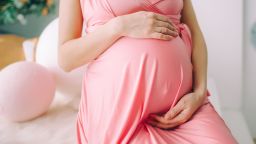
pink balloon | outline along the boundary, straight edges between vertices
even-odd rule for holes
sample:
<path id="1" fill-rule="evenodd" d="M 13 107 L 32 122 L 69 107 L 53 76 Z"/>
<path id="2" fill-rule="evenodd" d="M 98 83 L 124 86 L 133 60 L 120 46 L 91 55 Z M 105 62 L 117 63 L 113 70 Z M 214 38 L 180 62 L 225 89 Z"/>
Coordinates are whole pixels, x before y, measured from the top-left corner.
<path id="1" fill-rule="evenodd" d="M 4 68 L 0 73 L 0 108 L 1 112 L 0 116 L 2 115 L 8 119 L 12 121 L 24 121 L 32 119 L 39 116 L 47 111 L 52 101 L 55 94 L 55 81 L 52 75 L 47 69 L 40 65 L 32 62 L 21 61 L 23 62 L 18 62 L 10 65 Z"/>

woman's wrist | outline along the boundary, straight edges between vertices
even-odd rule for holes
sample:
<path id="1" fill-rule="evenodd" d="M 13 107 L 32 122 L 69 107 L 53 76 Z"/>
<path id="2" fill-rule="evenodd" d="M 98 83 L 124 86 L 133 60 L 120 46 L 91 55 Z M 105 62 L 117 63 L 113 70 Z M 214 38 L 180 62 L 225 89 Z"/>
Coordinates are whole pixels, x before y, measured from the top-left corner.
<path id="1" fill-rule="evenodd" d="M 122 24 L 121 17 L 119 16 L 116 17 L 110 20 L 107 24 L 108 29 L 110 32 L 111 33 L 115 36 L 119 38 L 120 37 L 122 36 L 122 32 L 123 32 L 122 28 Z"/>
<path id="2" fill-rule="evenodd" d="M 194 96 L 195 94 L 195 99 L 202 104 L 203 104 L 204 100 L 205 101 L 207 90 L 205 87 L 207 86 L 205 84 L 204 86 L 199 88 L 199 87 L 193 90 Z"/>
<path id="3" fill-rule="evenodd" d="M 205 96 L 207 92 L 207 91 L 206 87 L 202 87 L 200 88 L 194 89 L 194 91 L 192 92 L 197 93 L 195 94 L 201 97 L 205 97 Z"/>
<path id="4" fill-rule="evenodd" d="M 207 92 L 207 80 L 206 79 L 202 79 L 200 80 L 194 81 L 193 86 L 193 92 L 196 93 L 197 93 L 197 95 L 205 96 Z"/>

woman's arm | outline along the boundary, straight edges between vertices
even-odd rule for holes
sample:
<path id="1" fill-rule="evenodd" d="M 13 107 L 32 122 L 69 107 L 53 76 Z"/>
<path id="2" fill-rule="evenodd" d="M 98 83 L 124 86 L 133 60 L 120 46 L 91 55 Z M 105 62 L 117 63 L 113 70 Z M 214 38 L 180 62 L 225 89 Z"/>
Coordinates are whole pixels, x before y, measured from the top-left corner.
<path id="1" fill-rule="evenodd" d="M 98 56 L 104 51 L 115 41 L 120 37 L 120 32 L 115 24 L 115 22 L 111 21 L 103 25 L 98 28 L 93 32 L 81 38 L 83 19 L 81 11 L 80 2 L 79 0 L 60 0 L 59 13 L 59 38 L 58 61 L 59 64 L 62 69 L 68 72 L 76 68 L 85 64 L 94 59 Z"/>
<path id="2" fill-rule="evenodd" d="M 92 32 L 81 38 L 83 19 L 81 10 L 80 1 L 78 0 L 61 0 L 59 10 L 59 41 L 58 58 L 58 62 L 61 68 L 66 71 L 70 71 L 75 68 L 80 66 L 96 58 L 118 39 L 119 37 L 123 36 L 127 36 L 137 38 L 153 38 L 165 40 L 169 40 L 172 39 L 178 35 L 177 31 L 173 24 L 166 16 L 159 14 L 151 12 L 143 11 L 139 11 L 134 13 L 116 17 L 111 19 L 106 23 L 98 27 Z"/>
<path id="3" fill-rule="evenodd" d="M 207 56 L 208 58 L 206 43 L 205 43 L 203 35 L 201 31 L 192 5 L 191 0 L 184 0 L 184 8 L 183 8 L 181 21 L 188 25 L 191 31 L 193 44 L 192 45 L 192 55 L 193 71 L 194 81 L 193 88 L 194 92 L 195 92 L 202 96 L 205 96 L 207 89 L 207 62 L 208 64 Z"/>
<path id="4" fill-rule="evenodd" d="M 205 42 L 194 12 L 192 5 L 191 0 L 184 0 L 184 6 L 182 14 L 182 22 L 186 23 L 189 27 L 191 31 L 193 44 L 192 47 L 193 51 L 192 53 L 193 73 L 194 77 L 193 92 L 184 95 L 177 103 L 173 108 L 171 107 L 168 112 L 162 115 L 154 114 L 150 116 L 151 118 L 147 120 L 148 123 L 154 126 L 164 129 L 168 129 L 173 128 L 184 123 L 189 120 L 198 108 L 203 104 L 207 91 L 206 87 L 207 83 L 206 84 L 207 78 L 207 50 Z"/>

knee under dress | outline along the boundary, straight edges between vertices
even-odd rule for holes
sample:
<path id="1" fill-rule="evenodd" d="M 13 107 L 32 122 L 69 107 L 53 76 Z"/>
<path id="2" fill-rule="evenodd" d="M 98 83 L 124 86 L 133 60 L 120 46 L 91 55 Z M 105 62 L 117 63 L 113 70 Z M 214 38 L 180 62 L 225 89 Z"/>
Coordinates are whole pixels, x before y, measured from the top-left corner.
<path id="1" fill-rule="evenodd" d="M 144 122 L 150 113 L 161 113 L 166 112 L 175 105 L 180 98 L 192 90 L 192 72 L 193 66 L 191 62 L 192 46 L 192 42 L 190 30 L 188 26 L 180 21 L 183 4 L 183 0 L 80 0 L 81 7 L 83 15 L 86 33 L 90 33 L 100 25 L 105 23 L 113 17 L 143 10 L 150 11 L 163 14 L 172 20 L 179 30 L 179 36 L 172 40 L 168 41 L 155 39 L 151 38 L 139 39 L 128 37 L 121 37 L 96 59 L 89 63 L 83 78 L 82 95 L 76 122 L 77 130 L 77 143 L 80 144 L 233 144 L 237 143 L 221 117 L 216 112 L 214 108 L 207 98 L 203 106 L 200 107 L 189 121 L 172 130 L 164 130 L 150 125 Z M 209 90 L 206 96 L 210 96 Z"/>

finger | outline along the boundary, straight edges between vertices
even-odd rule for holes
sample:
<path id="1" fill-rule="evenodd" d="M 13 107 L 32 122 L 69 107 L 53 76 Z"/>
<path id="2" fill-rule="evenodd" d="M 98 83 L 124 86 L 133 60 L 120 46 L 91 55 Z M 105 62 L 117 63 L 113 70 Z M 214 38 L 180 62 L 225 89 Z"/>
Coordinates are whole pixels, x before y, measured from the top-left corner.
<path id="1" fill-rule="evenodd" d="M 171 109 L 166 113 L 164 117 L 166 118 L 164 119 L 172 119 L 176 116 L 183 110 L 184 110 L 185 106 L 185 104 L 183 100 L 179 100 L 181 101 L 177 101 L 179 102 Z"/>
<path id="2" fill-rule="evenodd" d="M 182 117 L 184 116 L 186 116 L 182 114 L 186 112 L 182 112 L 173 120 L 168 120 L 166 119 L 162 116 L 160 116 L 152 114 L 150 116 L 151 119 L 148 119 L 147 122 L 148 123 L 154 126 L 156 126 L 164 129 L 168 129 L 173 128 L 178 126 L 186 121 L 186 117 Z"/>
<path id="3" fill-rule="evenodd" d="M 150 34 L 151 39 L 152 38 L 166 40 L 170 40 L 174 38 L 174 37 L 167 34 L 160 33 L 156 32 L 154 32 Z"/>
<path id="4" fill-rule="evenodd" d="M 168 35 L 170 35 L 174 37 L 178 36 L 178 32 L 176 32 L 164 27 L 155 27 L 152 29 L 156 32 L 162 33 Z"/>
<path id="5" fill-rule="evenodd" d="M 161 21 L 167 22 L 173 26 L 177 29 L 177 28 L 171 19 L 170 19 L 164 15 L 158 13 L 154 13 L 153 15 L 153 19 L 154 18 Z"/>
<path id="6" fill-rule="evenodd" d="M 165 117 L 161 116 L 160 116 L 152 114 L 150 116 L 151 120 L 154 120 L 163 124 L 168 124 L 167 120 L 163 118 Z"/>
<path id="7" fill-rule="evenodd" d="M 165 119 L 169 119 L 168 120 L 172 119 L 179 114 L 182 110 L 183 109 L 179 107 L 175 107 L 170 110 L 164 115 Z"/>
<path id="8" fill-rule="evenodd" d="M 169 124 L 175 125 L 179 125 L 184 123 L 189 119 L 190 115 L 190 113 L 186 111 L 183 111 L 180 113 L 174 118 L 168 121 Z"/>
<path id="9" fill-rule="evenodd" d="M 164 27 L 165 27 L 173 31 L 179 32 L 178 31 L 174 26 L 173 26 L 167 22 L 160 21 L 156 21 L 155 24 L 155 26 Z"/>
<path id="10" fill-rule="evenodd" d="M 167 129 L 171 129 L 179 125 L 169 124 L 164 124 L 160 122 L 152 120 L 147 120 L 146 122 L 154 127 L 159 127 L 159 128 L 167 130 Z"/>

